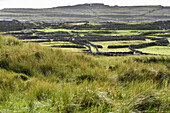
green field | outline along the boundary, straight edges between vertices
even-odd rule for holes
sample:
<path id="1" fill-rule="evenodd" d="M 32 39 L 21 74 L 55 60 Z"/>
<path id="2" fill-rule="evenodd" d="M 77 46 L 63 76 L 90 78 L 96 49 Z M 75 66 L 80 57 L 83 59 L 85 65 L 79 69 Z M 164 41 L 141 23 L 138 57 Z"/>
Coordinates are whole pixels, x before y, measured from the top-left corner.
<path id="1" fill-rule="evenodd" d="M 95 56 L 78 53 L 72 53 L 63 51 L 59 49 L 54 49 L 31 43 L 24 43 L 10 36 L 0 36 L 0 112 L 5 113 L 22 112 L 41 112 L 45 113 L 60 112 L 72 113 L 77 112 L 94 112 L 98 113 L 109 112 L 121 113 L 136 112 L 170 112 L 169 99 L 170 89 L 169 85 L 170 63 L 170 56 L 137 56 L 115 57 Z"/>
<path id="2" fill-rule="evenodd" d="M 54 41 L 50 42 L 44 42 L 40 43 L 40 45 L 47 46 L 60 45 L 77 45 L 70 42 L 58 41 L 56 41 L 54 43 Z"/>
<path id="3" fill-rule="evenodd" d="M 165 30 L 81 30 L 67 29 L 52 29 L 49 28 L 45 29 L 36 29 L 36 31 L 51 32 L 63 31 L 67 32 L 71 34 L 76 34 L 71 32 L 73 31 L 74 32 L 78 32 L 81 36 L 82 34 L 87 35 L 107 35 L 105 36 L 110 35 L 114 35 L 112 36 L 117 35 L 139 35 L 141 33 L 145 32 L 149 32 L 156 31 L 154 32 L 159 31 L 157 32 L 161 31 L 159 32 L 163 31 L 167 31 Z M 103 32 L 112 32 L 107 34 L 101 32 Z M 98 32 L 99 33 L 94 33 L 94 32 Z"/>
<path id="4" fill-rule="evenodd" d="M 146 53 L 158 54 L 169 55 L 170 55 L 170 47 L 168 46 L 163 47 L 165 46 L 151 46 L 153 47 L 148 47 L 140 49 L 136 49 Z"/>
<path id="5" fill-rule="evenodd" d="M 53 32 L 64 31 L 69 33 L 71 34 L 75 34 L 72 32 L 76 32 L 81 36 L 88 35 L 92 35 L 115 36 L 123 35 L 127 36 L 129 35 L 133 36 L 134 35 L 138 35 L 142 33 L 153 32 L 164 32 L 168 30 L 80 30 L 62 29 L 41 29 L 36 31 Z M 129 52 L 131 51 L 127 48 L 109 49 L 108 46 L 111 45 L 135 45 L 144 43 L 155 42 L 149 39 L 145 39 L 147 40 L 140 40 L 122 41 L 107 41 L 91 42 L 92 43 L 96 45 L 100 45 L 104 48 L 98 50 L 101 52 Z M 137 49 L 143 52 L 154 54 L 160 54 L 169 55 L 170 48 L 168 47 L 158 47 L 154 46 L 152 47 Z M 41 43 L 41 45 L 49 45 L 47 46 L 56 45 L 65 45 L 67 44 L 72 45 L 72 43 L 62 42 L 44 42 L 46 43 Z M 66 48 L 61 48 L 61 49 L 73 52 L 80 52 L 83 50 L 81 49 L 76 49 L 70 48 L 72 49 Z M 163 38 L 158 35 L 167 35 L 170 33 L 163 33 L 165 34 L 159 33 L 156 34 L 147 36 L 150 37 L 161 38 Z M 96 32 L 107 32 L 105 31 L 112 32 L 111 34 L 102 34 Z M 167 37 L 168 39 L 169 41 L 169 37 Z M 97 33 L 92 33 L 95 32 Z M 157 35 L 159 36 L 154 36 Z"/>
<path id="6" fill-rule="evenodd" d="M 132 45 L 146 43 L 150 42 L 154 42 L 154 41 L 147 39 L 149 40 L 142 41 L 144 40 L 137 40 L 123 41 L 109 41 L 95 42 L 91 42 L 97 45 L 101 45 L 105 47 L 105 48 L 109 45 Z"/>
<path id="7" fill-rule="evenodd" d="M 56 29 L 47 28 L 43 29 L 35 29 L 29 30 L 35 32 L 30 36 L 42 36 L 43 38 L 43 35 L 39 35 L 35 33 L 37 32 L 52 33 L 65 33 L 71 35 L 78 36 L 83 36 L 87 35 L 91 36 L 92 39 L 93 37 L 93 35 L 108 36 L 122 36 L 126 37 L 131 36 L 136 36 L 142 34 L 140 33 L 155 32 L 161 32 L 160 33 L 153 34 L 145 36 L 147 37 L 162 38 L 163 38 L 167 35 L 166 39 L 167 38 L 170 42 L 170 38 L 167 36 L 170 34 L 168 30 L 83 30 L 65 29 Z M 147 39 L 145 40 L 139 40 L 115 41 L 99 41 L 95 42 L 91 41 L 91 43 L 96 45 L 100 45 L 104 48 L 99 48 L 99 52 L 130 52 L 131 50 L 127 48 L 120 48 L 112 49 L 108 48 L 108 46 L 121 45 L 136 45 L 146 43 L 154 42 L 153 40 Z M 154 46 L 152 47 L 142 48 L 136 49 L 145 53 L 169 55 L 170 48 L 168 47 L 170 46 L 165 47 L 161 46 L 157 47 L 158 46 Z M 40 42 L 39 44 L 43 46 L 51 46 L 68 45 L 78 45 L 68 41 L 53 41 L 53 39 L 49 39 L 52 41 L 50 42 Z M 85 45 L 86 49 L 74 48 L 59 48 L 61 49 L 68 52 L 81 52 L 88 51 L 88 49 Z M 48 37 L 44 37 L 43 39 L 25 39 L 21 41 L 25 41 L 29 42 L 33 41 L 35 42 L 38 41 L 42 41 L 48 39 Z M 68 23 L 64 25 L 71 25 L 69 26 L 78 25 L 76 26 L 81 25 L 84 23 Z M 29 31 L 22 30 L 24 31 L 12 31 L 8 33 L 30 32 Z M 95 52 L 97 51 L 92 47 L 92 51 Z M 98 23 L 90 23 L 94 25 L 100 24 Z M 162 35 L 166 35 L 164 37 L 160 36 Z M 166 33 L 161 33 L 162 32 L 164 32 Z M 65 37 L 68 38 L 70 37 Z"/>
<path id="8" fill-rule="evenodd" d="M 128 48 L 117 48 L 113 49 L 103 48 L 104 49 L 99 49 L 100 52 L 130 52 L 130 49 Z"/>

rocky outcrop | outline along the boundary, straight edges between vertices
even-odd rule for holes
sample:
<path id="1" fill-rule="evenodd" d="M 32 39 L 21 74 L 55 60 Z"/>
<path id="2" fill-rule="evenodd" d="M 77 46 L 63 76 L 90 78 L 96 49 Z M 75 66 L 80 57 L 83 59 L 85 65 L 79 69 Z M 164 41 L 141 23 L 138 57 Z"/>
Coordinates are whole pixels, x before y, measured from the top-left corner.
<path id="1" fill-rule="evenodd" d="M 12 20 L 14 21 L 0 21 L 0 32 L 12 31 L 16 31 L 24 29 L 24 25 L 20 22 L 16 20 Z"/>

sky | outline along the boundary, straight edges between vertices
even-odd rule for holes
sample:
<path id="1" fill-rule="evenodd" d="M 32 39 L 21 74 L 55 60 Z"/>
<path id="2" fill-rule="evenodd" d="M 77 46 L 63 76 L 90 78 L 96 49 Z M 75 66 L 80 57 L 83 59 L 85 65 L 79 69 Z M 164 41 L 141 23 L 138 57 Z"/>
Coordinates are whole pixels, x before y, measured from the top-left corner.
<path id="1" fill-rule="evenodd" d="M 136 5 L 134 6 L 143 5 L 157 5 L 170 6 L 170 0 L 0 0 L 0 9 L 7 8 L 48 8 L 60 6 L 74 5 L 78 4 L 91 3 L 104 3 L 106 5 L 115 6 L 113 5 L 124 6 L 132 6 Z"/>

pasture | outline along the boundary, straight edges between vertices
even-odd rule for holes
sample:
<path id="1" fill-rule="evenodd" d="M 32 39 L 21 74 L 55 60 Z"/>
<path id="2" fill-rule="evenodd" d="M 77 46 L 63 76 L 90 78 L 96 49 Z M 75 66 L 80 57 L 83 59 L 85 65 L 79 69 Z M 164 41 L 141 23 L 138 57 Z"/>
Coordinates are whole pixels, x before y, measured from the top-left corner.
<path id="1" fill-rule="evenodd" d="M 27 42 L 38 43 L 43 46 L 46 46 L 54 48 L 59 48 L 62 50 L 69 52 L 79 52 L 96 55 L 116 56 L 129 55 L 129 51 L 131 55 L 138 54 L 143 54 L 147 55 L 151 54 L 160 55 L 158 54 L 165 55 L 169 55 L 169 42 L 170 36 L 169 38 L 170 31 L 168 30 L 113 30 L 102 30 L 107 28 L 106 26 L 98 30 L 92 29 L 87 30 L 86 28 L 81 28 L 81 26 L 85 26 L 88 24 L 85 22 L 72 22 L 70 23 L 62 23 L 62 27 L 61 25 L 60 28 L 55 28 L 55 26 L 52 27 L 48 26 L 44 28 L 38 29 L 31 29 L 16 31 L 12 31 L 6 32 L 6 34 L 13 35 L 18 38 L 24 42 Z M 88 23 L 89 25 L 93 25 L 94 28 L 99 25 L 103 25 L 103 23 L 98 23 L 92 22 L 94 23 Z M 74 25 L 75 26 L 80 29 L 74 29 Z M 135 23 L 138 24 L 144 24 L 142 23 Z"/>
<path id="2" fill-rule="evenodd" d="M 145 29 L 127 30 L 127 28 L 123 30 L 116 30 L 113 26 L 108 28 L 108 25 L 112 25 L 116 23 L 108 23 L 105 27 L 106 23 L 99 23 L 73 22 L 71 23 L 53 23 L 46 25 L 47 23 L 39 24 L 43 26 L 39 26 L 27 27 L 32 25 L 28 24 L 14 29 L 12 28 L 5 31 L 2 29 L 0 37 L 0 112 L 4 113 L 23 112 L 42 112 L 46 113 L 59 112 L 69 113 L 80 112 L 94 112 L 98 113 L 109 112 L 121 113 L 136 112 L 169 112 L 170 110 L 169 101 L 170 87 L 170 54 L 169 39 L 170 30 L 162 28 L 156 29 Z M 140 25 L 144 23 L 131 23 L 129 25 Z M 16 21 L 17 25 L 22 25 L 23 24 Z M 92 24 L 92 28 L 88 26 Z M 122 29 L 126 27 L 128 26 L 123 26 Z"/>

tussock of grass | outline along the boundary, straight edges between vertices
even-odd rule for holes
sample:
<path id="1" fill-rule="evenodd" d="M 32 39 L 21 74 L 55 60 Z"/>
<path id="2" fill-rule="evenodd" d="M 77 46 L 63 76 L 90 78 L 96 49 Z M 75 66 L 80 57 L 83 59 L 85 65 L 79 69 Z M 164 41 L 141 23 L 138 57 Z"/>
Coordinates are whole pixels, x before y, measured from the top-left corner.
<path id="1" fill-rule="evenodd" d="M 116 75 L 117 75 L 117 80 L 120 81 L 124 82 L 131 81 L 129 82 L 136 80 L 134 81 L 138 81 L 153 80 L 159 82 L 163 81 L 165 79 L 170 79 L 170 58 L 169 56 L 125 56 L 127 57 L 123 57 L 105 58 L 99 58 L 99 62 L 102 62 L 101 66 L 102 65 L 106 66 L 106 68 Z"/>
<path id="2" fill-rule="evenodd" d="M 103 75 L 104 75 L 102 67 L 91 57 L 81 54 L 82 55 L 67 53 L 63 52 L 60 50 L 54 50 L 50 48 L 44 47 L 42 47 L 36 44 L 23 44 L 15 47 L 11 46 L 4 45 L 0 50 L 1 54 L 0 65 L 1 68 L 3 68 L 14 71 L 14 72 L 23 73 L 29 76 L 42 76 L 40 75 L 49 76 L 53 76 L 53 75 L 62 80 L 62 79 L 66 78 L 70 80 L 74 80 L 77 78 L 82 78 L 79 76 L 87 76 L 92 76 L 97 79 L 100 75 L 101 79 Z M 99 76 L 95 77 L 94 74 Z M 97 71 L 100 70 L 102 71 Z"/>
<path id="3" fill-rule="evenodd" d="M 137 56 L 105 58 L 99 57 L 94 57 L 82 54 L 73 54 L 62 51 L 58 49 L 53 49 L 46 47 L 42 47 L 36 44 L 24 44 L 15 39 L 11 39 L 10 44 L 4 44 L 4 41 L 8 40 L 8 36 L 0 36 L 0 51 L 0 112 L 66 112 L 136 112 L 170 112 L 169 101 L 169 91 L 170 58 L 165 56 Z M 16 40 L 19 44 L 13 44 Z"/>
<path id="4" fill-rule="evenodd" d="M 0 35 L 0 47 L 7 46 L 12 46 L 21 45 L 22 43 L 18 40 L 15 38 L 11 36 L 4 36 Z"/>

